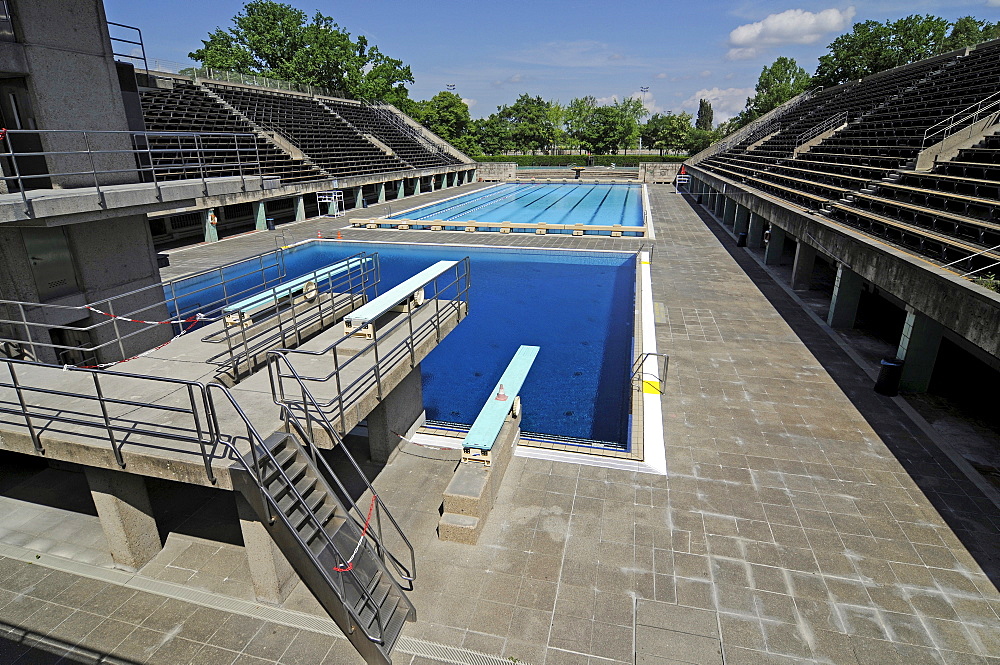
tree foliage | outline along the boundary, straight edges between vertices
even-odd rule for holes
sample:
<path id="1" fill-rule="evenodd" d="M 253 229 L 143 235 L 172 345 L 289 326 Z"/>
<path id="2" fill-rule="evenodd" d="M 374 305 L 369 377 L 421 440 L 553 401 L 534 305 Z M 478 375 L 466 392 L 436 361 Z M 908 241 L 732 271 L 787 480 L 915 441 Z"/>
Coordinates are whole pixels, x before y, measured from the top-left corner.
<path id="1" fill-rule="evenodd" d="M 882 23 L 870 20 L 854 24 L 851 31 L 838 37 L 828 46 L 829 52 L 820 58 L 813 82 L 817 85 L 830 86 L 853 80 L 1000 36 L 1000 23 L 989 23 L 970 16 L 963 17 L 952 23 L 943 18 L 930 15 L 911 15 L 895 20 Z"/>
<path id="2" fill-rule="evenodd" d="M 621 149 L 627 149 L 636 145 L 640 134 L 640 119 L 648 114 L 640 99 L 627 97 L 610 105 L 600 105 L 592 95 L 586 97 L 573 99 L 566 108 L 565 121 L 568 136 L 574 140 L 583 148 L 595 154 L 616 154 Z"/>
<path id="3" fill-rule="evenodd" d="M 430 99 L 414 103 L 413 117 L 433 132 L 467 154 L 474 155 L 479 153 L 479 149 L 475 141 L 472 130 L 472 123 L 468 106 L 457 93 L 442 90 Z"/>
<path id="4" fill-rule="evenodd" d="M 747 121 L 751 121 L 763 115 L 803 92 L 809 88 L 812 80 L 808 73 L 791 58 L 779 57 L 769 66 L 764 67 L 755 86 L 755 95 L 747 100 L 746 108 L 744 112 Z"/>
<path id="5" fill-rule="evenodd" d="M 250 0 L 233 18 L 233 26 L 226 30 L 218 28 L 203 41 L 203 47 L 188 55 L 206 67 L 223 69 L 249 74 L 257 74 L 302 84 L 333 88 L 359 99 L 388 101 L 405 108 L 408 95 L 406 84 L 414 83 L 411 69 L 399 60 L 384 55 L 362 35 L 355 39 L 330 18 L 317 11 L 310 21 L 306 13 L 287 4 L 266 0 Z"/>
<path id="6" fill-rule="evenodd" d="M 693 131 L 692 122 L 695 118 L 688 113 L 662 115 L 658 113 L 651 116 L 647 122 L 643 125 L 641 135 L 645 146 L 649 148 L 658 149 L 661 155 L 666 151 L 675 152 L 688 151 Z"/>
<path id="7" fill-rule="evenodd" d="M 699 99 L 699 107 L 695 127 L 698 129 L 708 131 L 712 130 L 714 121 L 714 113 L 710 101 L 705 99 Z"/>

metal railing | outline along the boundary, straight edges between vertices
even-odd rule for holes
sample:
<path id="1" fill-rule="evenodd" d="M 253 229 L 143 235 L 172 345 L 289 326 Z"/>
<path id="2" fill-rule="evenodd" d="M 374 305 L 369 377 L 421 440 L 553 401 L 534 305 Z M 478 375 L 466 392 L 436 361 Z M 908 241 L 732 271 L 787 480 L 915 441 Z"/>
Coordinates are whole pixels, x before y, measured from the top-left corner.
<path id="1" fill-rule="evenodd" d="M 0 177 L 0 188 L 4 193 L 19 192 L 26 213 L 32 215 L 29 192 L 38 190 L 94 188 L 100 207 L 106 207 L 105 190 L 108 186 L 146 182 L 153 183 L 158 200 L 162 200 L 161 185 L 166 181 L 201 180 L 203 193 L 208 194 L 208 179 L 223 176 L 239 176 L 245 191 L 247 176 L 261 175 L 262 171 L 257 135 L 250 133 L 207 133 L 64 130 L 10 130 L 3 131 L 0 146 L 0 164 L 4 173 Z"/>
<path id="2" fill-rule="evenodd" d="M 442 324 L 453 316 L 459 320 L 467 314 L 470 279 L 470 259 L 466 256 L 447 272 L 435 277 L 426 284 L 432 292 L 422 306 L 414 306 L 412 298 L 407 298 L 405 315 L 381 330 L 375 325 L 372 340 L 359 349 L 351 349 L 349 358 L 344 359 L 342 347 L 346 342 L 358 339 L 352 335 L 345 335 L 322 350 L 317 351 L 298 349 L 280 351 L 288 356 L 290 365 L 295 358 L 320 357 L 329 359 L 332 369 L 328 373 L 312 376 L 276 371 L 272 374 L 273 390 L 280 404 L 295 401 L 287 395 L 298 393 L 301 385 L 319 385 L 332 383 L 335 388 L 334 395 L 328 399 L 315 399 L 316 406 L 329 421 L 339 420 L 342 433 L 346 434 L 346 414 L 370 389 L 375 388 L 380 401 L 384 398 L 383 376 L 408 359 L 411 367 L 417 364 L 415 350 L 418 344 L 433 335 L 440 341 Z M 406 330 L 405 338 L 386 349 L 386 343 L 380 340 L 392 337 L 393 333 Z M 427 307 L 433 307 L 433 313 L 422 322 L 414 326 L 415 315 L 426 311 Z M 291 380 L 294 390 L 290 394 L 285 388 L 285 380 Z M 372 362 L 369 368 L 362 367 L 363 359 L 370 356 Z M 351 380 L 349 373 L 357 370 L 357 376 Z"/>
<path id="3" fill-rule="evenodd" d="M 286 278 L 285 250 L 281 248 L 223 266 L 162 283 L 157 283 L 88 303 L 74 306 L 0 299 L 0 355 L 64 364 L 111 364 L 122 361 L 184 331 L 192 332 L 205 322 L 218 318 L 227 305 L 272 287 Z M 86 342 L 71 343 L 52 340 L 54 331 L 59 338 L 68 333 Z M 153 333 L 160 327 L 166 332 L 158 336 Z"/>
<path id="4" fill-rule="evenodd" d="M 669 355 L 665 353 L 646 352 L 648 353 L 642 353 L 637 357 L 632 366 L 630 378 L 630 384 L 634 390 L 635 387 L 643 388 L 647 384 L 656 383 L 656 387 L 660 395 L 665 393 L 665 384 L 669 362 Z M 655 373 L 646 370 L 646 361 L 650 359 L 658 359 L 659 362 Z"/>
<path id="5" fill-rule="evenodd" d="M 963 109 L 930 127 L 925 131 L 922 139 L 921 148 L 925 149 L 930 146 L 941 142 L 945 140 L 957 131 L 984 119 L 992 118 L 992 122 L 987 121 L 987 126 L 1000 119 L 1000 90 L 978 102 Z"/>
<path id="6" fill-rule="evenodd" d="M 847 123 L 848 115 L 848 111 L 842 111 L 799 134 L 796 138 L 794 147 L 797 148 L 814 138 L 825 132 L 841 126 Z"/>
<path id="7" fill-rule="evenodd" d="M 141 30 L 133 26 L 108 21 L 109 31 L 111 26 L 135 32 L 136 39 L 128 39 L 121 37 L 110 35 L 110 39 L 112 46 L 112 55 L 117 58 L 135 61 L 136 64 L 142 63 L 142 69 L 147 71 L 148 65 Z M 139 54 L 137 55 L 131 52 L 127 53 L 121 53 L 115 50 L 119 45 L 125 45 L 124 48 L 134 51 L 135 49 L 129 49 L 129 46 L 138 47 Z"/>
<path id="8" fill-rule="evenodd" d="M 261 292 L 274 294 L 273 300 L 245 317 L 229 314 L 232 320 L 224 322 L 223 328 L 203 337 L 204 342 L 226 345 L 226 349 L 209 357 L 206 361 L 227 368 L 233 381 L 238 381 L 243 374 L 248 373 L 259 364 L 263 364 L 263 354 L 269 350 L 300 345 L 311 331 L 325 329 L 337 320 L 338 314 L 363 304 L 370 290 L 376 296 L 380 279 L 380 267 L 378 254 L 361 252 L 338 262 L 346 269 L 336 274 L 320 269 L 298 277 L 308 281 L 299 294 L 281 294 L 282 282 Z M 229 296 L 230 305 L 240 299 Z M 307 293 L 308 289 L 315 289 L 314 294 Z"/>
<path id="9" fill-rule="evenodd" d="M 416 141 L 426 150 L 433 153 L 441 153 L 445 152 L 443 147 L 425 135 L 424 130 L 411 125 L 401 118 L 391 109 L 377 102 L 365 102 L 364 106 L 372 111 L 378 119 L 404 135 L 409 137 Z"/>
<path id="10" fill-rule="evenodd" d="M 222 82 L 237 83 L 281 91 L 297 92 L 343 99 L 350 99 L 344 91 L 268 77 L 260 74 L 250 74 L 215 68 L 205 67 L 193 67 L 182 69 L 179 73 L 190 76 L 195 80 L 203 79 Z"/>

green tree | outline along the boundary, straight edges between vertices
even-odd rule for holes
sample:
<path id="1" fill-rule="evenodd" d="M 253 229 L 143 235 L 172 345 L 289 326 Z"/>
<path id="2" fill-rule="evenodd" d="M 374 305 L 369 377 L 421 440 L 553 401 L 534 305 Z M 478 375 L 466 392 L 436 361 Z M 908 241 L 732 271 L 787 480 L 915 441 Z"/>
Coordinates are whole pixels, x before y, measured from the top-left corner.
<path id="1" fill-rule="evenodd" d="M 556 133 L 556 129 L 549 112 L 549 103 L 537 96 L 533 98 L 526 94 L 522 94 L 513 105 L 500 107 L 498 111 L 499 116 L 508 122 L 510 126 L 510 135 L 516 149 L 526 152 L 530 150 L 533 154 L 537 150 L 545 149 L 553 143 Z"/>
<path id="2" fill-rule="evenodd" d="M 643 126 L 641 135 L 645 146 L 651 148 L 659 150 L 661 156 L 665 151 L 678 152 L 687 150 L 690 134 L 693 130 L 692 124 L 693 116 L 687 113 L 675 114 L 653 114 Z"/>
<path id="3" fill-rule="evenodd" d="M 819 64 L 812 82 L 817 85 L 830 86 L 857 79 L 945 52 L 956 47 L 948 31 L 950 25 L 954 34 L 956 26 L 942 18 L 930 15 L 911 15 L 892 22 L 879 23 L 871 20 L 854 24 L 851 32 L 838 37 L 828 46 L 829 52 L 819 58 Z M 970 39 L 970 24 L 964 21 L 955 39 Z"/>
<path id="4" fill-rule="evenodd" d="M 478 154 L 479 148 L 472 133 L 472 123 L 468 106 L 458 94 L 442 90 L 429 100 L 418 102 L 418 110 L 415 116 L 421 123 L 433 132 L 467 154 Z"/>
<path id="5" fill-rule="evenodd" d="M 811 79 L 807 72 L 797 64 L 795 60 L 787 57 L 779 57 L 769 66 L 764 67 L 755 86 L 755 95 L 747 100 L 746 108 L 744 112 L 747 122 L 754 120 L 808 89 Z"/>
<path id="6" fill-rule="evenodd" d="M 700 130 L 711 131 L 713 127 L 714 113 L 710 101 L 705 99 L 700 99 L 695 127 Z"/>
<path id="7" fill-rule="evenodd" d="M 981 21 L 969 15 L 956 20 L 952 27 L 951 31 L 945 41 L 944 50 L 949 51 L 973 45 L 1000 37 L 1000 22 L 992 24 L 986 21 Z"/>
<path id="8" fill-rule="evenodd" d="M 473 121 L 473 137 L 479 148 L 487 155 L 500 155 L 516 148 L 511 135 L 510 124 L 502 117 L 497 112 L 485 118 Z"/>
<path id="9" fill-rule="evenodd" d="M 621 101 L 616 100 L 613 106 L 616 118 L 616 137 L 617 144 L 615 148 L 622 148 L 626 150 L 631 147 L 636 147 L 641 129 L 640 120 L 647 115 L 648 111 L 641 99 L 633 97 L 623 97 Z"/>
<path id="10" fill-rule="evenodd" d="M 690 133 L 688 137 L 687 149 L 690 154 L 695 154 L 706 148 L 719 139 L 719 132 L 695 128 Z"/>
<path id="11" fill-rule="evenodd" d="M 399 60 L 385 56 L 362 35 L 354 39 L 329 17 L 317 12 L 310 21 L 306 13 L 289 5 L 268 0 L 250 0 L 233 19 L 233 26 L 226 30 L 218 28 L 203 41 L 203 47 L 188 55 L 206 67 L 277 78 L 301 84 L 333 88 L 359 99 L 387 101 L 401 107 L 407 107 L 408 92 L 405 84 L 413 83 L 412 71 Z"/>

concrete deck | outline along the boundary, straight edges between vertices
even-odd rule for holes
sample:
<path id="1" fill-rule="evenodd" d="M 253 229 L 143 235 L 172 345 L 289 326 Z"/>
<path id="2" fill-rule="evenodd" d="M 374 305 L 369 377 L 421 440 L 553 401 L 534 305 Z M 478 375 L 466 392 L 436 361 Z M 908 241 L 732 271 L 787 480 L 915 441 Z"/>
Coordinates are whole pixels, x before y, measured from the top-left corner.
<path id="1" fill-rule="evenodd" d="M 1000 663 L 1000 512 L 892 399 L 874 394 L 870 378 L 764 269 L 668 186 L 650 186 L 657 243 L 652 266 L 658 349 L 672 355 L 663 415 L 669 476 L 638 474 L 596 466 L 515 457 L 503 481 L 491 519 L 476 546 L 442 542 L 434 534 L 441 497 L 455 464 L 408 446 L 386 467 L 367 466 L 381 495 L 417 548 L 417 623 L 406 625 L 394 663 L 522 662 L 549 665 L 793 664 L 977 664 Z M 239 544 L 186 536 L 198 525 L 235 523 L 227 492 L 211 493 L 170 536 L 162 553 L 133 576 L 82 559 L 100 550 L 99 527 L 83 506 L 51 507 L 35 497 L 43 483 L 34 470 L 0 485 L 0 611 L 0 660 L 17 664 L 58 661 L 32 647 L 31 639 L 111 655 L 130 663 L 357 663 L 357 658 L 300 585 L 280 609 L 254 605 Z M 347 229 L 345 239 L 621 249 L 642 244 L 634 240 Z M 262 233 L 173 253 L 174 274 L 274 247 L 273 234 Z M 299 224 L 285 232 L 310 238 L 350 222 L 342 219 Z M 46 486 L 72 483 L 72 473 L 49 469 Z M 76 653 L 61 662 L 95 662 Z M 479 661 L 461 648 L 497 658 Z M 431 642 L 455 648 L 445 656 Z M 38 533 L 47 521 L 52 539 Z"/>

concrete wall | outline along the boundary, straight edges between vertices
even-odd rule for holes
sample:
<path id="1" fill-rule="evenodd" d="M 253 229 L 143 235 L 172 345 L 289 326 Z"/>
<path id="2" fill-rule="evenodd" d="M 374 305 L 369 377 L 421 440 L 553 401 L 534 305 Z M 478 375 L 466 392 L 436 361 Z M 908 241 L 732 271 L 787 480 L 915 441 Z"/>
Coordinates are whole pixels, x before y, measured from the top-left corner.
<path id="1" fill-rule="evenodd" d="M 101 0 L 8 0 L 12 5 L 12 14 L 30 74 L 26 79 L 36 128 L 44 130 L 85 130 L 128 131 L 128 127 L 107 27 L 107 20 Z M 46 151 L 86 150 L 88 145 L 81 134 L 41 136 Z M 89 171 L 92 167 L 88 156 L 48 156 L 49 172 Z M 127 136 L 96 135 L 91 137 L 91 148 L 128 151 L 132 147 Z M 132 155 L 96 155 L 93 160 L 98 169 L 128 169 L 135 166 Z M 54 185 L 65 187 L 93 184 L 93 179 L 86 176 L 65 176 L 54 180 Z M 135 172 L 104 176 L 102 183 L 135 182 L 139 178 Z"/>
<path id="2" fill-rule="evenodd" d="M 484 181 L 493 181 L 498 180 L 502 181 L 511 180 L 516 177 L 517 164 L 512 162 L 511 163 L 501 162 L 480 162 L 477 166 L 477 178 Z"/>
<path id="3" fill-rule="evenodd" d="M 672 183 L 681 165 L 680 163 L 662 163 L 650 162 L 648 163 L 640 163 L 638 177 L 640 181 L 651 183 Z"/>
<path id="4" fill-rule="evenodd" d="M 701 182 L 796 238 L 802 239 L 836 261 L 848 266 L 866 280 L 944 326 L 990 356 L 1000 357 L 1000 337 L 995 332 L 1000 329 L 1000 295 L 963 279 L 948 271 L 935 268 L 922 259 L 844 226 L 832 224 L 824 218 L 759 196 L 742 185 L 690 165 L 687 170 Z"/>

